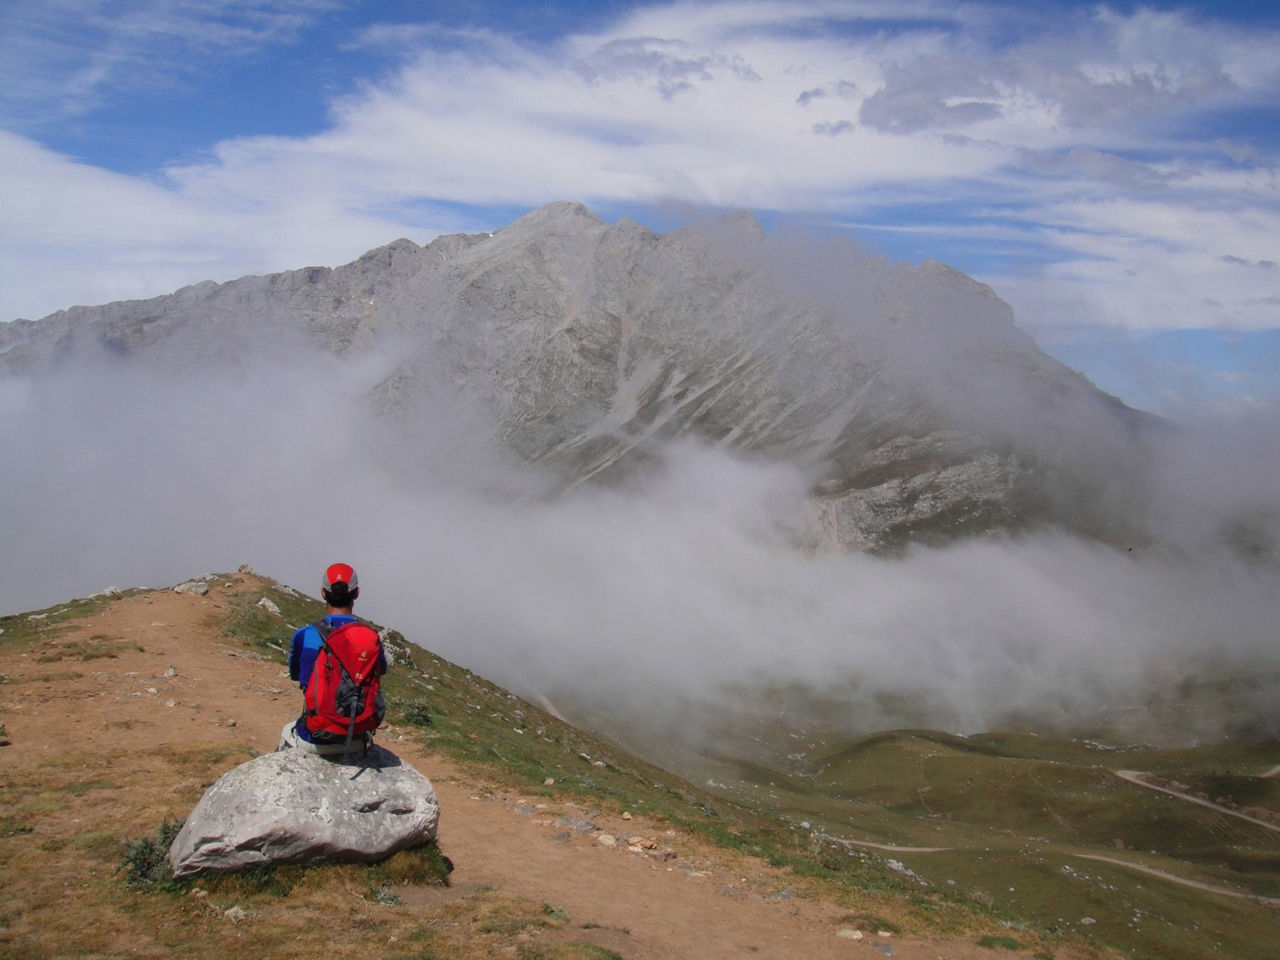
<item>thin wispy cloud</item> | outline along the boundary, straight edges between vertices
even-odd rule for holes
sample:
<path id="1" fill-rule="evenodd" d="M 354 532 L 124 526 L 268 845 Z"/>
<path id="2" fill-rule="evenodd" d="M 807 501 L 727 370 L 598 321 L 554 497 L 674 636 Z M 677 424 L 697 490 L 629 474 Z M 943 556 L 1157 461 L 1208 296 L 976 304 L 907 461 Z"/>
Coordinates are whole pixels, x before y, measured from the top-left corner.
<path id="1" fill-rule="evenodd" d="M 91 0 L 8 0 L 0 12 L 0 96 L 7 121 L 39 126 L 50 116 L 80 116 L 110 100 L 149 87 L 192 82 L 214 62 L 251 57 L 276 44 L 289 41 L 319 13 L 336 7 L 336 0 L 122 0 L 108 4 Z"/>

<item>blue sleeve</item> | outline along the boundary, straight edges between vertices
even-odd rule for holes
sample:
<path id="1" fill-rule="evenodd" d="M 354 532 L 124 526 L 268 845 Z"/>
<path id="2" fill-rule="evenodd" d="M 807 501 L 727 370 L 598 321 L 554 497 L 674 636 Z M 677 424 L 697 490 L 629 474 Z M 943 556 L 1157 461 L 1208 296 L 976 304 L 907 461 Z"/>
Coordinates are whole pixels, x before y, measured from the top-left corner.
<path id="1" fill-rule="evenodd" d="M 291 642 L 290 663 L 290 677 L 299 683 L 299 686 L 305 689 L 322 642 L 318 631 L 310 625 L 296 631 Z"/>
<path id="2" fill-rule="evenodd" d="M 303 635 L 305 627 L 296 631 L 293 635 L 291 643 L 289 658 L 289 675 L 291 680 L 298 681 L 300 673 L 300 659 L 303 640 Z"/>

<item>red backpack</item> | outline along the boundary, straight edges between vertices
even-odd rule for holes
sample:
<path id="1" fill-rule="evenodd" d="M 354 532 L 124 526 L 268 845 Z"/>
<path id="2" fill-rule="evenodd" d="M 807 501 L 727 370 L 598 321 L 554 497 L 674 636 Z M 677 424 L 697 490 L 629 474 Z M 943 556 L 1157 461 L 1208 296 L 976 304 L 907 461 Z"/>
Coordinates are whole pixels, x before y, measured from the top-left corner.
<path id="1" fill-rule="evenodd" d="M 380 691 L 382 648 L 379 634 L 366 623 L 355 621 L 334 627 L 322 620 L 315 625 L 322 638 L 322 644 L 304 692 L 305 722 L 309 732 L 351 736 L 373 731 L 379 726 L 385 713 L 385 703 Z"/>

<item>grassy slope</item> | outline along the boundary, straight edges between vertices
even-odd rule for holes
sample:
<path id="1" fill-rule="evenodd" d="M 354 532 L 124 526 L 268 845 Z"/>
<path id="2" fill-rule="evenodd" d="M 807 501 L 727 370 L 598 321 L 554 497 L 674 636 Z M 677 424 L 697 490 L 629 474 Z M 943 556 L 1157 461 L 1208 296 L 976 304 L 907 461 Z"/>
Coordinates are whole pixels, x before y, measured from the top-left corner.
<path id="1" fill-rule="evenodd" d="M 407 908 L 398 905 L 408 886 L 439 883 L 435 856 L 401 856 L 383 864 L 292 867 L 175 883 L 162 870 L 171 813 L 187 811 L 222 772 L 256 753 L 247 743 L 183 740 L 154 749 L 131 745 L 127 734 L 135 720 L 113 722 L 123 731 L 118 749 L 51 752 L 33 766 L 0 768 L 0 873 L 8 896 L 0 909 L 0 955 L 10 958 L 121 956 L 204 957 L 213 949 L 227 958 L 308 957 L 328 951 L 332 942 L 359 942 L 369 928 L 378 930 L 381 957 L 469 960 L 511 955 L 520 960 L 607 960 L 618 955 L 592 942 L 557 907 L 487 890 Z M 800 831 L 707 794 L 543 713 L 465 670 L 417 648 L 392 632 L 388 643 L 396 662 L 386 681 L 391 724 L 453 758 L 475 774 L 474 789 L 536 797 L 603 811 L 630 809 L 726 848 L 726 857 L 757 856 L 794 869 L 794 891 L 812 890 L 847 906 L 847 923 L 926 936 L 937 931 L 976 940 L 1005 930 L 983 912 L 945 897 L 905 896 L 914 887 L 879 862 L 833 852 Z M 64 699 L 62 681 L 89 681 L 105 662 L 136 657 L 143 672 L 128 674 L 144 685 L 159 661 L 137 645 L 91 634 L 84 621 L 114 601 L 106 598 L 79 601 L 0 619 L 0 657 L 40 664 L 39 676 L 19 666 L 0 676 L 0 686 L 31 684 L 39 701 Z M 252 658 L 284 663 L 287 625 L 308 622 L 324 613 L 319 603 L 258 576 L 216 575 L 212 586 L 228 606 L 186 642 L 235 638 Z M 257 606 L 264 595 L 281 609 L 278 616 Z M 237 923 L 232 916 L 241 908 L 253 922 Z"/>
<path id="2" fill-rule="evenodd" d="M 961 739 L 931 732 L 895 733 L 848 744 L 828 753 L 820 770 L 789 777 L 763 767 L 754 771 L 760 803 L 736 804 L 712 796 L 550 716 L 466 671 L 392 635 L 389 644 L 397 663 L 386 682 L 392 724 L 417 729 L 429 746 L 479 770 L 488 781 L 535 795 L 579 801 L 606 810 L 635 809 L 710 841 L 792 868 L 798 889 L 813 885 L 875 922 L 918 934 L 1008 934 L 1041 956 L 1053 956 L 1056 944 L 1085 940 L 1138 957 L 1268 957 L 1275 914 L 1254 904 L 1174 886 L 1115 866 L 1074 857 L 1079 851 L 1138 858 L 1114 845 L 1116 836 L 1145 852 L 1143 862 L 1215 882 L 1266 891 L 1275 883 L 1275 834 L 1266 837 L 1212 820 L 1217 814 L 1183 810 L 1181 802 L 1120 782 L 1100 766 L 1148 769 L 1190 785 L 1229 789 L 1240 802 L 1258 803 L 1275 797 L 1252 773 L 1280 761 L 1274 745 L 1223 753 L 1117 755 L 1072 742 L 1013 736 Z M 494 895 L 441 907 L 451 918 L 430 928 L 379 912 L 377 891 L 392 883 L 361 866 L 313 870 L 306 883 L 314 905 L 354 886 L 370 890 L 368 911 L 344 911 L 344 923 L 391 922 L 405 949 L 387 956 L 484 956 L 485 936 L 512 923 L 535 930 L 558 923 L 553 913 Z M 172 955 L 198 955 L 207 916 L 189 902 L 127 892 L 114 868 L 123 856 L 120 835 L 99 830 L 67 838 L 59 852 L 97 863 L 88 895 L 156 929 Z M 284 658 L 282 622 L 302 624 L 323 613 L 318 603 L 266 580 L 244 589 L 227 620 L 209 624 L 278 663 Z M 26 821 L 57 795 L 85 795 L 96 789 L 128 789 L 129 778 L 147 775 L 124 762 L 105 775 L 86 776 L 87 758 L 67 755 L 51 766 L 43 786 L 3 778 L 0 835 L 21 840 Z M 306 926 L 285 918 L 299 911 L 286 874 L 278 889 L 240 886 L 229 893 L 265 913 L 283 896 L 278 942 L 245 944 L 244 956 L 261 956 L 298 939 L 298 956 L 308 950 Z M 55 608 L 40 622 L 23 615 L 0 620 L 0 654 L 55 637 L 65 621 L 91 613 L 107 601 L 93 600 Z M 197 749 L 162 759 L 191 783 L 209 782 L 227 756 Z M 823 839 L 822 833 L 956 850 L 918 855 L 849 848 Z M 558 944 L 539 956 L 596 957 L 587 946 Z M 0 868 L 8 873 L 27 864 L 20 853 L 0 852 Z M 79 652 L 86 658 L 111 655 L 105 638 Z M 281 608 L 280 618 L 255 605 L 264 593 Z M 447 941 L 441 929 L 465 930 L 466 941 Z M 0 944 L 8 922 L 0 911 Z M 1085 915 L 1098 923 L 1081 928 Z M 801 828 L 802 817 L 819 829 Z"/>
<path id="3" fill-rule="evenodd" d="M 850 909 L 875 918 L 880 925 L 921 935 L 972 933 L 975 939 L 1000 927 L 986 907 L 950 889 L 922 892 L 916 883 L 888 866 L 886 857 L 852 854 L 782 819 L 717 797 L 631 755 L 619 747 L 561 721 L 478 676 L 410 643 L 393 631 L 388 644 L 396 663 L 385 679 L 390 723 L 422 726 L 421 736 L 428 746 L 483 771 L 484 776 L 530 795 L 573 800 L 609 811 L 635 810 L 720 846 L 792 868 L 798 887 L 819 887 L 825 896 L 843 896 Z M 248 604 L 230 628 L 263 652 L 278 654 L 279 621 Z M 319 605 L 284 587 L 265 590 L 290 623 L 308 622 L 323 613 Z"/>
<path id="4" fill-rule="evenodd" d="M 955 885 L 1002 917 L 1052 930 L 1069 930 L 1137 957 L 1274 957 L 1276 908 L 1182 886 L 1116 865 L 1086 858 L 1101 856 L 1160 870 L 1186 879 L 1264 897 L 1280 898 L 1280 833 L 1238 818 L 1125 782 L 1113 769 L 1146 770 L 1230 805 L 1277 808 L 1277 783 L 1259 776 L 1280 762 L 1280 742 L 1234 744 L 1188 750 L 1116 749 L 1093 743 L 1020 734 L 992 734 L 963 738 L 932 731 L 894 731 L 831 747 L 804 775 L 783 776 L 758 766 L 742 771 L 780 815 L 811 821 L 817 829 L 841 837 L 919 847 L 947 847 L 941 852 L 895 854 L 902 863 L 932 885 Z"/>

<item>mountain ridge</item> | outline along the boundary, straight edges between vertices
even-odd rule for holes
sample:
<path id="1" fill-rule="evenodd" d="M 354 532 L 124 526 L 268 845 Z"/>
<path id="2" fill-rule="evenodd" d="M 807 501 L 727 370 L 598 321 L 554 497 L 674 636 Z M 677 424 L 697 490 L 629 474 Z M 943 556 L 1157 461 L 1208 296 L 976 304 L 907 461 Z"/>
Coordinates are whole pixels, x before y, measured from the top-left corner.
<path id="1" fill-rule="evenodd" d="M 1127 487 L 1117 495 L 1114 476 L 1142 474 L 1142 448 L 1159 421 L 1123 405 L 1036 348 L 992 289 L 934 260 L 915 268 L 861 255 L 849 244 L 779 240 L 745 212 L 658 235 L 626 217 L 611 226 L 578 202 L 548 204 L 491 233 L 441 236 L 422 247 L 403 237 L 339 267 L 310 267 L 222 283 L 202 282 L 161 297 L 60 311 L 41 320 L 0 325 L 0 376 L 34 376 L 81 356 L 89 362 L 233 370 L 259 354 L 287 358 L 311 349 L 345 360 L 383 354 L 388 367 L 369 392 L 374 410 L 391 423 L 429 414 L 433 397 L 451 393 L 481 412 L 506 448 L 571 485 L 585 481 L 623 483 L 662 462 L 664 444 L 688 436 L 743 456 L 790 464 L 810 478 L 810 499 L 800 541 L 815 548 L 873 550 L 1056 525 L 1119 545 L 1148 537 L 1139 497 Z"/>

